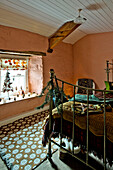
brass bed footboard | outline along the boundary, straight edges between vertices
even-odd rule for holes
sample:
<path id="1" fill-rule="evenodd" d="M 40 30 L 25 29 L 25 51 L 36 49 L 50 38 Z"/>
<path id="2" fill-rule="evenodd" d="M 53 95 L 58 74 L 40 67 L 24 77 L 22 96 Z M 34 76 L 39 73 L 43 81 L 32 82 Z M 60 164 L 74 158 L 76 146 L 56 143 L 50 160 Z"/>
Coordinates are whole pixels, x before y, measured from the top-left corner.
<path id="1" fill-rule="evenodd" d="M 100 103 L 99 104 L 103 105 L 103 117 L 104 119 L 103 124 L 104 122 L 103 129 L 104 127 L 103 132 L 104 147 L 103 150 L 104 155 L 103 162 L 103 169 L 105 170 L 106 168 L 106 162 L 107 164 L 106 157 L 106 137 L 107 139 L 106 132 L 106 104 L 113 103 L 113 101 L 111 100 L 107 100 L 106 97 L 106 92 L 110 92 L 112 91 L 101 90 L 93 89 L 76 85 L 66 82 L 57 78 L 56 77 L 54 74 L 54 70 L 52 69 L 51 68 L 50 73 L 51 87 L 50 100 L 50 104 L 49 111 L 50 109 L 49 120 L 49 134 L 48 151 L 48 155 L 47 153 L 48 159 L 51 159 L 52 155 L 51 150 L 51 142 L 55 143 L 57 145 L 61 148 L 65 150 L 70 154 L 83 163 L 89 167 L 93 169 L 96 169 L 91 165 L 89 163 L 89 127 L 89 106 L 91 103 L 96 104 Z M 87 100 L 83 102 L 85 102 L 87 106 L 86 113 L 86 159 L 85 161 L 81 159 L 75 155 L 74 154 L 74 150 L 75 132 L 75 121 L 76 117 L 75 113 L 76 107 L 76 102 L 78 102 L 75 96 L 75 91 L 77 87 L 84 88 L 87 92 Z M 67 150 L 63 147 L 62 146 L 63 128 L 63 106 L 64 92 L 64 88 L 65 84 L 71 86 L 73 89 L 73 102 L 72 100 L 73 106 L 72 104 L 73 110 L 73 119 L 72 126 L 73 124 L 72 133 L 72 152 L 71 152 Z M 53 117 L 52 113 L 53 107 L 53 103 L 54 85 L 54 80 L 58 88 L 58 83 L 59 81 L 61 85 L 61 89 L 60 94 L 61 92 L 60 101 L 61 101 L 60 108 L 57 106 L 58 111 L 60 115 L 61 122 L 60 127 L 61 127 L 60 132 L 60 144 L 57 143 L 51 139 L 52 123 Z M 98 92 L 102 92 L 104 97 L 103 100 L 99 101 L 90 101 L 89 98 L 89 92 L 90 90 Z"/>

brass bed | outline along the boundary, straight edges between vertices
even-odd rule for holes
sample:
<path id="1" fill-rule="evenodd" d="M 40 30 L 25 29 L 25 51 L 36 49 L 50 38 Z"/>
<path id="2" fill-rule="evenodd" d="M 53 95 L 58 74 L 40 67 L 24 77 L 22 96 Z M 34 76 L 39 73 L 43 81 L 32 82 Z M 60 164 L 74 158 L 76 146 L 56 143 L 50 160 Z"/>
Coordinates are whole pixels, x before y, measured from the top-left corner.
<path id="1" fill-rule="evenodd" d="M 108 93 L 113 93 L 113 91 L 111 90 L 102 90 L 92 89 L 87 87 L 83 87 L 78 85 L 74 85 L 59 79 L 54 75 L 54 70 L 51 69 L 50 74 L 50 94 L 49 92 L 50 98 L 49 115 L 45 120 L 44 128 L 44 132 L 42 142 L 44 146 L 48 143 L 48 152 L 47 156 L 50 160 L 52 156 L 51 147 L 51 142 L 55 143 L 57 145 L 61 148 L 65 150 L 66 150 L 62 145 L 62 139 L 64 135 L 70 137 L 72 140 L 72 151 L 67 150 L 68 153 L 74 156 L 74 157 L 82 162 L 92 169 L 96 169 L 91 165 L 89 163 L 89 155 L 92 151 L 92 153 L 97 155 L 99 159 L 103 158 L 103 169 L 107 169 L 107 165 L 108 163 L 110 168 L 111 167 L 113 163 L 113 122 L 113 110 L 111 106 L 112 106 L 113 102 L 113 95 L 111 95 L 109 99 L 108 97 Z M 67 102 L 64 103 L 64 85 L 66 84 L 73 87 L 73 98 Z M 56 103 L 56 108 L 53 109 L 54 84 L 54 80 L 55 81 L 57 88 L 56 96 L 58 97 L 58 95 L 57 94 L 59 90 L 58 85 L 58 80 L 61 84 L 60 97 L 60 103 Z M 78 156 L 74 154 L 74 148 L 75 144 L 81 146 L 81 152 L 83 152 L 87 155 L 85 161 L 78 157 Z M 82 88 L 86 90 L 87 91 L 87 95 L 85 95 L 85 99 L 79 97 L 78 99 L 76 95 L 75 94 L 76 88 Z M 90 90 L 102 93 L 102 99 L 95 97 L 95 98 L 91 95 L 89 93 Z M 60 133 L 60 144 L 56 143 L 52 138 L 52 137 L 56 138 L 55 137 L 59 136 Z"/>

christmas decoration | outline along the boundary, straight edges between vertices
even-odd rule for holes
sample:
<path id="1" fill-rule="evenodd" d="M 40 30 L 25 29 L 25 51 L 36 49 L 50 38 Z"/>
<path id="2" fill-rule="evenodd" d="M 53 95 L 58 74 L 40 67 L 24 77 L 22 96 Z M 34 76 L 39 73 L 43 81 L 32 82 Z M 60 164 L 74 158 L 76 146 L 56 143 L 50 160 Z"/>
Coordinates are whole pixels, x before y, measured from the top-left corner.
<path id="1" fill-rule="evenodd" d="M 11 84 L 10 79 L 9 73 L 10 74 L 8 71 L 8 69 L 6 75 L 4 82 L 3 89 L 2 88 L 3 93 L 8 92 L 8 98 L 9 96 L 9 91 L 12 91 L 13 93 L 13 88 L 11 86 L 12 82 Z"/>
<path id="2" fill-rule="evenodd" d="M 50 99 L 50 93 L 51 91 L 49 89 L 51 84 L 51 82 L 50 80 L 47 84 L 47 86 L 43 88 L 41 94 L 37 97 L 42 97 L 43 96 L 46 89 L 50 91 L 47 92 L 44 103 L 40 106 L 36 107 L 36 109 L 38 109 L 42 108 L 47 104 L 49 103 Z"/>
<path id="3" fill-rule="evenodd" d="M 66 97 L 67 99 L 67 97 L 69 98 L 70 96 L 66 96 L 63 90 L 61 90 L 63 89 L 59 87 L 56 77 L 54 74 L 54 70 L 52 68 L 50 71 L 51 75 L 50 80 L 47 84 L 47 86 L 43 88 L 41 94 L 37 97 L 42 97 L 44 95 L 45 91 L 47 91 L 45 95 L 46 95 L 45 98 L 44 103 L 40 106 L 36 107 L 36 109 L 38 109 L 42 108 L 47 104 L 50 102 L 52 96 L 52 100 L 54 100 L 53 103 L 53 107 L 57 107 L 58 113 L 61 113 L 61 107 L 58 106 L 62 103 L 61 101 L 61 99 L 62 101 L 61 96 L 63 96 L 63 100 L 67 101 Z"/>

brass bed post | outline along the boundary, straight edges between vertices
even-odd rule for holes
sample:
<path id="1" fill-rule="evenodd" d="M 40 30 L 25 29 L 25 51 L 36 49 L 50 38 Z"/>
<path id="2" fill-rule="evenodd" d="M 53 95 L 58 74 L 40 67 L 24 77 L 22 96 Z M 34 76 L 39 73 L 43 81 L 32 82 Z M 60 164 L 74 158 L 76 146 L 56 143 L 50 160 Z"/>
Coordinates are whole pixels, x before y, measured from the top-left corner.
<path id="1" fill-rule="evenodd" d="M 50 69 L 50 78 L 51 84 L 50 95 L 50 99 L 49 112 L 50 112 L 49 115 L 49 138 L 48 147 L 48 151 L 47 155 L 48 159 L 51 159 L 52 156 L 51 151 L 51 137 L 52 123 L 52 116 L 53 102 L 53 93 L 54 85 L 53 81 L 54 75 L 54 70 L 52 69 Z"/>
<path id="2" fill-rule="evenodd" d="M 106 63 L 106 70 L 105 68 L 107 75 L 107 80 L 109 83 L 109 75 L 111 69 L 112 71 L 112 82 L 113 80 L 113 59 L 111 63 L 107 60 Z M 110 68 L 110 66 L 111 64 L 112 68 Z"/>
<path id="3" fill-rule="evenodd" d="M 62 133 L 63 119 L 63 94 L 64 82 L 62 82 L 61 96 L 61 125 L 60 138 L 60 146 L 62 143 Z"/>
<path id="4" fill-rule="evenodd" d="M 73 93 L 74 97 L 73 106 L 73 129 L 72 138 L 73 142 L 72 140 L 73 143 L 72 148 L 72 152 L 74 155 L 74 145 L 75 131 L 75 86 L 73 86 Z"/>
<path id="5" fill-rule="evenodd" d="M 109 65 L 109 61 L 107 60 L 106 62 L 107 66 L 106 70 L 107 74 L 107 80 L 109 83 L 109 71 L 110 73 Z"/>
<path id="6" fill-rule="evenodd" d="M 89 144 L 89 140 L 88 142 L 89 138 L 89 90 L 87 88 L 87 131 L 86 144 L 87 145 L 86 150 L 87 150 L 86 155 L 86 163 L 88 166 L 88 156 Z"/>
<path id="7" fill-rule="evenodd" d="M 113 63 L 110 63 L 107 59 L 106 64 L 106 70 L 105 68 L 107 75 L 107 80 L 109 83 L 109 75 L 111 69 L 112 71 L 112 75 L 113 73 Z M 112 65 L 112 68 L 109 67 L 109 65 Z M 113 62 L 113 61 L 112 60 L 112 62 Z M 113 77 L 112 76 L 112 78 L 113 78 Z"/>
<path id="8" fill-rule="evenodd" d="M 104 170 L 106 169 L 106 114 L 105 103 L 106 105 L 105 99 L 106 101 L 105 94 L 105 90 L 104 92 Z"/>

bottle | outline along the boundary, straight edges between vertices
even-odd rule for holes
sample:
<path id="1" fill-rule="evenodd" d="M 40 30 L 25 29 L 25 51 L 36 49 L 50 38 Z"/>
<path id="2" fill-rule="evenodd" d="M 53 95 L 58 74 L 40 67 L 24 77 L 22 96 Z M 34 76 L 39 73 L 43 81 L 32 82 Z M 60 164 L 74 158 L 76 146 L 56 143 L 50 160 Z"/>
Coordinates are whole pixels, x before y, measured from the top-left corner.
<path id="1" fill-rule="evenodd" d="M 19 95 L 24 95 L 24 90 L 22 89 L 22 85 L 20 88 Z"/>

